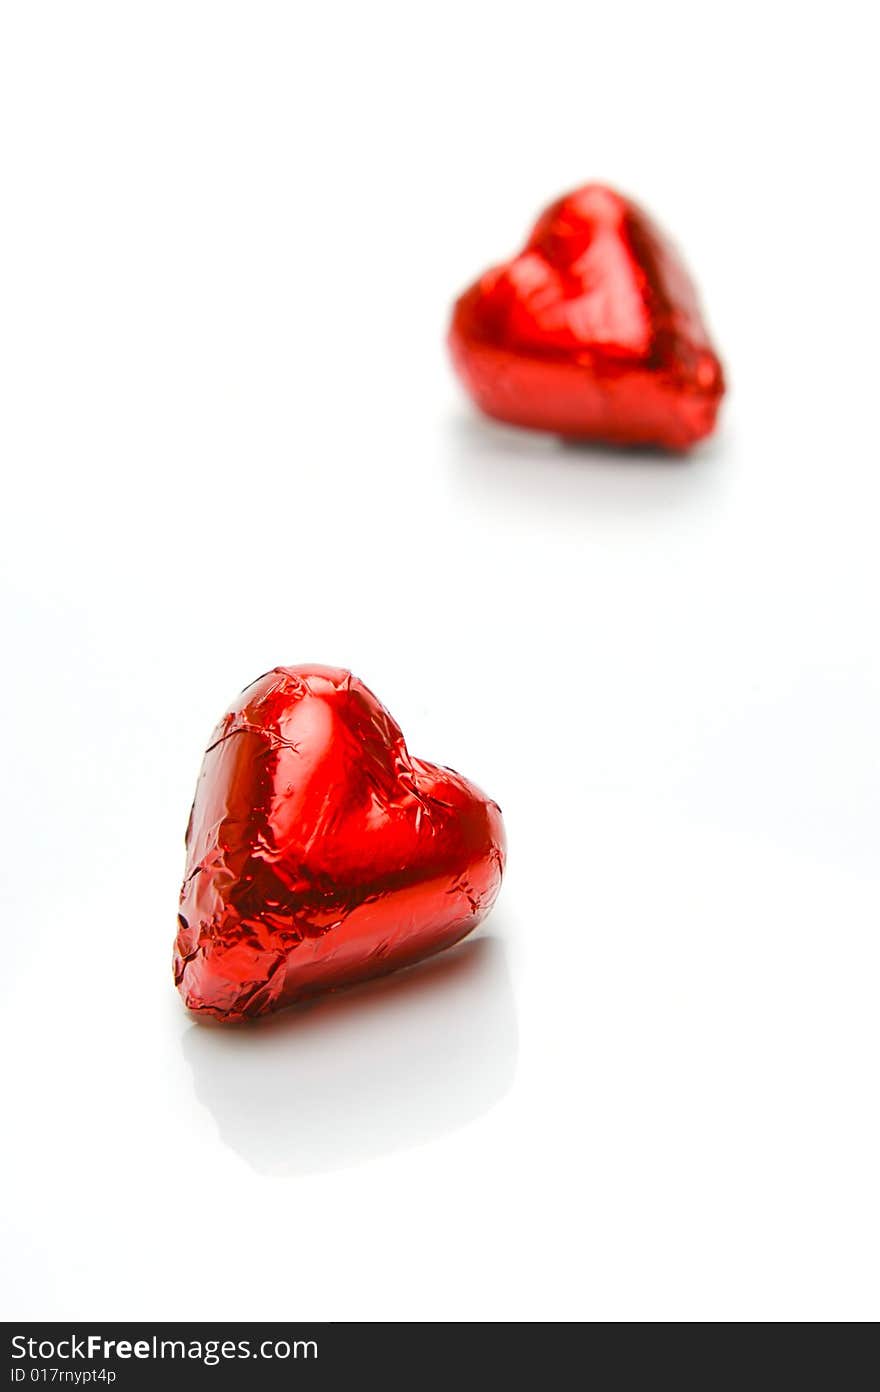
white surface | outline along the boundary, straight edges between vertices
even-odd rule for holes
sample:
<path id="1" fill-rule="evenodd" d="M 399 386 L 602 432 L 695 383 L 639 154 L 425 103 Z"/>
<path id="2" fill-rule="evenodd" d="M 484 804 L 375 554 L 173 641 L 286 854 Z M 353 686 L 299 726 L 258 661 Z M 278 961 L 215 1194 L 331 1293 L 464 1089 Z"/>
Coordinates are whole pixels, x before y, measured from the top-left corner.
<path id="1" fill-rule="evenodd" d="M 4 681 L 2 1045 L 8 1127 L 2 1154 L 3 1314 L 8 1317 L 631 1318 L 878 1316 L 878 828 L 880 821 L 877 322 L 874 54 L 866 7 L 684 5 L 295 6 L 293 4 L 6 4 L 0 23 L 2 409 Z M 306 660 L 349 665 L 389 704 L 415 753 L 460 767 L 501 801 L 510 837 L 509 874 L 483 942 L 425 971 L 244 1035 L 196 1029 L 182 1014 L 168 971 L 185 824 L 204 740 L 230 697 L 271 664 Z M 698 280 L 732 385 L 719 436 L 688 463 L 579 452 L 479 423 L 446 368 L 443 337 L 449 299 L 483 267 L 515 250 L 542 203 L 590 176 L 636 194 L 679 240 Z"/>

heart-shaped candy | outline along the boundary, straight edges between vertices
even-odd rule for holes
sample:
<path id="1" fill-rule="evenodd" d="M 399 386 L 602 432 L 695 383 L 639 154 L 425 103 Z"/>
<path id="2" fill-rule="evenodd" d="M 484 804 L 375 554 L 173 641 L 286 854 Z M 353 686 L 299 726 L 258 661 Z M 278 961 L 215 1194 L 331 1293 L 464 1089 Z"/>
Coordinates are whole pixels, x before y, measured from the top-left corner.
<path id="1" fill-rule="evenodd" d="M 319 665 L 275 668 L 246 689 L 221 720 L 205 753 L 186 836 L 187 856 L 174 957 L 174 978 L 188 1008 L 230 1020 L 267 1013 L 307 996 L 389 972 L 454 944 L 482 921 L 499 893 L 506 842 L 499 807 L 457 773 L 410 757 L 399 727 L 371 692 L 347 671 Z"/>
<path id="2" fill-rule="evenodd" d="M 693 286 L 677 255 L 647 215 L 629 200 L 602 185 L 590 184 L 560 199 L 540 217 L 521 255 L 483 275 L 455 304 L 449 338 L 455 368 L 478 406 L 489 415 L 512 424 L 576 438 L 631 445 L 657 445 L 676 450 L 686 448 L 711 432 L 724 388 L 722 370 L 703 323 Z"/>

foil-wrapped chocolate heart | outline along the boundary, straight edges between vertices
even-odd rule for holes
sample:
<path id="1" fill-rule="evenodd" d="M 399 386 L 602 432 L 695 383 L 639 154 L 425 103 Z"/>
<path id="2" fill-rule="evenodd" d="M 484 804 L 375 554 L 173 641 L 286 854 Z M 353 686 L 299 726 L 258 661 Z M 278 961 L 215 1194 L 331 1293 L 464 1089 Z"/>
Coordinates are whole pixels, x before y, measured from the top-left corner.
<path id="1" fill-rule="evenodd" d="M 560 199 L 539 218 L 523 251 L 508 263 L 486 272 L 456 303 L 448 338 L 457 373 L 478 406 L 488 415 L 514 425 L 556 433 L 565 437 L 630 445 L 656 445 L 672 450 L 686 449 L 712 431 L 724 388 L 722 369 L 703 323 L 694 287 L 677 254 L 639 206 L 603 185 L 590 184 Z"/>
<path id="2" fill-rule="evenodd" d="M 399 727 L 373 694 L 346 670 L 320 666 L 277 667 L 247 688 L 220 721 L 205 753 L 186 836 L 187 857 L 174 955 L 174 978 L 188 1008 L 230 1021 L 260 1015 L 308 996 L 394 970 L 452 945 L 472 930 L 489 911 L 498 893 L 505 859 L 505 837 L 499 807 L 459 774 L 410 757 Z"/>

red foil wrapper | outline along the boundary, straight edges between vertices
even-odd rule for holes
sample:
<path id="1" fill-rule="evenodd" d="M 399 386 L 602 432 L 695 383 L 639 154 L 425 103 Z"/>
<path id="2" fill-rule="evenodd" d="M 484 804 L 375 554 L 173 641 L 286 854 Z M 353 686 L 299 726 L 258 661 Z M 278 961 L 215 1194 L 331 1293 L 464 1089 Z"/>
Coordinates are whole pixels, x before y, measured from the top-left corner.
<path id="1" fill-rule="evenodd" d="M 248 687 L 220 721 L 205 753 L 186 836 L 187 858 L 174 956 L 174 979 L 188 1008 L 232 1021 L 269 1012 L 311 995 L 385 973 L 451 946 L 472 930 L 490 910 L 499 890 L 506 853 L 499 807 L 457 773 L 410 757 L 399 727 L 373 694 L 346 670 L 318 666 L 278 667 Z"/>
<path id="2" fill-rule="evenodd" d="M 561 198 L 540 217 L 521 255 L 483 275 L 455 304 L 448 342 L 457 372 L 477 405 L 488 415 L 511 424 L 579 439 L 682 450 L 711 433 L 724 389 L 722 369 L 702 321 L 694 287 L 675 251 L 647 215 L 626 197 L 594 183 Z"/>

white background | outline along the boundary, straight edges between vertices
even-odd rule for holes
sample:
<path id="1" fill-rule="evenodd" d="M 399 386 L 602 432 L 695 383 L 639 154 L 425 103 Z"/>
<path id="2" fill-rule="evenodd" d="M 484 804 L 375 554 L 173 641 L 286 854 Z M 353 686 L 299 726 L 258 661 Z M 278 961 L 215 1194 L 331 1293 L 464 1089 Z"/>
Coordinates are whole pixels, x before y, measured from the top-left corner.
<path id="1" fill-rule="evenodd" d="M 6 3 L 0 23 L 0 441 L 3 464 L 3 975 L 2 1313 L 9 1318 L 876 1318 L 878 1303 L 878 832 L 880 825 L 878 590 L 876 51 L 867 5 L 544 4 L 42 3 Z M 349 665 L 401 722 L 413 752 L 467 772 L 503 805 L 510 867 L 497 909 L 473 945 L 418 972 L 236 1034 L 191 1025 L 172 988 L 169 964 L 187 814 L 205 740 L 231 697 L 270 665 L 303 661 Z M 678 240 L 696 276 L 731 385 L 718 436 L 684 463 L 572 449 L 479 422 L 451 378 L 443 343 L 450 299 L 485 266 L 514 252 L 542 204 L 596 176 L 637 196 Z"/>

